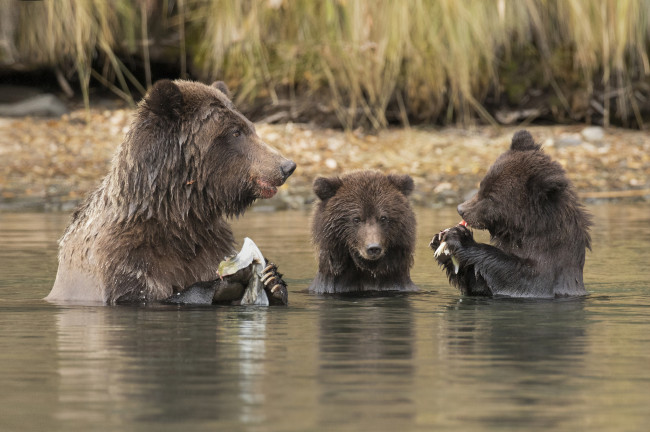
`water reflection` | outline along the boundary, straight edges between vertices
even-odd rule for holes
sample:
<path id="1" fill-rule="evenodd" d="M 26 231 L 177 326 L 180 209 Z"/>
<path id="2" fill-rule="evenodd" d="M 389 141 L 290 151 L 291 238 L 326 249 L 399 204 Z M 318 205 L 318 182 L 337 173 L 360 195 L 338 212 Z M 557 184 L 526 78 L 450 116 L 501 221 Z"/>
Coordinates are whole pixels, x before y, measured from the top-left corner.
<path id="1" fill-rule="evenodd" d="M 450 351 L 458 356 L 477 355 L 488 355 L 502 362 L 526 369 L 533 363 L 543 365 L 550 361 L 564 361 L 566 357 L 578 357 L 584 353 L 584 345 L 579 342 L 585 338 L 586 324 L 583 298 L 548 300 L 459 298 L 448 305 L 445 317 L 449 329 L 448 342 Z M 475 352 L 479 349 L 488 351 Z"/>
<path id="2" fill-rule="evenodd" d="M 242 313 L 239 329 L 239 396 L 242 408 L 239 417 L 243 423 L 260 423 L 266 420 L 263 410 L 259 409 L 265 403 L 265 396 L 261 384 L 265 373 L 266 343 L 266 315 L 267 311 L 260 308 L 248 313 Z"/>
<path id="3" fill-rule="evenodd" d="M 585 430 L 645 430 L 650 418 L 650 370 L 647 365 L 650 354 L 650 214 L 647 207 L 617 206 L 590 207 L 595 216 L 594 251 L 586 255 L 585 280 L 590 297 L 547 301 L 462 298 L 434 263 L 427 234 L 458 221 L 454 210 L 418 209 L 419 233 L 412 278 L 421 288 L 421 293 L 395 296 L 323 297 L 304 293 L 317 268 L 309 238 L 307 213 L 249 214 L 235 222 L 236 237 L 248 235 L 279 264 L 291 287 L 289 308 L 189 307 L 91 307 L 50 305 L 40 300 L 50 290 L 56 269 L 56 241 L 67 223 L 67 215 L 0 215 L 0 387 L 0 430 L 96 431 L 249 430 Z"/>
<path id="4" fill-rule="evenodd" d="M 355 420 L 387 425 L 396 419 L 414 419 L 416 412 L 413 401 L 414 349 L 413 345 L 414 337 L 412 308 L 407 294 L 385 295 L 379 296 L 329 296 L 319 304 L 319 386 L 323 390 L 318 401 L 323 406 L 319 423 L 332 426 L 344 425 Z M 341 407 L 351 408 L 342 412 Z"/>
<path id="5" fill-rule="evenodd" d="M 446 344 L 450 360 L 455 364 L 476 365 L 475 368 L 448 371 L 482 383 L 473 396 L 474 402 L 486 408 L 467 412 L 462 416 L 465 420 L 484 425 L 523 428 L 532 423 L 553 428 L 569 420 L 573 416 L 570 408 L 577 398 L 583 397 L 583 389 L 566 376 L 580 376 L 584 368 L 584 359 L 589 350 L 590 323 L 585 312 L 585 298 L 547 300 L 462 298 L 455 300 L 449 304 L 444 315 Z M 548 407 L 542 412 L 538 411 L 539 406 Z"/>
<path id="6" fill-rule="evenodd" d="M 265 421 L 264 411 L 260 409 L 265 403 L 264 379 L 265 375 L 267 308 L 251 308 L 239 311 L 227 318 L 218 313 L 218 308 L 199 308 L 79 307 L 60 309 L 56 317 L 58 355 L 59 393 L 70 396 L 60 400 L 63 406 L 58 415 L 61 420 L 80 422 L 113 422 L 117 424 L 131 420 L 164 424 L 169 422 L 226 420 L 247 423 L 259 423 Z M 107 417 L 107 405 L 114 414 Z"/>

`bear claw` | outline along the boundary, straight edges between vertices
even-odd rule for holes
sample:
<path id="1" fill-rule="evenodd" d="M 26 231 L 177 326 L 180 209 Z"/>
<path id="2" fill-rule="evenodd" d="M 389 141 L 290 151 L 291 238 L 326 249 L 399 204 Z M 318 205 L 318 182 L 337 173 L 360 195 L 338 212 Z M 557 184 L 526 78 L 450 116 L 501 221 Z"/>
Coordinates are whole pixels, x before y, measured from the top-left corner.
<path id="1" fill-rule="evenodd" d="M 454 267 L 454 273 L 458 275 L 459 269 L 459 263 L 455 256 L 451 254 L 451 253 L 445 241 L 442 241 L 434 253 L 434 258 L 439 258 L 442 254 L 451 256 L 451 260 Z"/>
<path id="2" fill-rule="evenodd" d="M 443 252 L 445 255 L 449 255 L 450 253 L 448 248 L 447 247 L 447 243 L 443 241 L 440 244 L 434 253 L 434 257 L 438 258 Z"/>
<path id="3" fill-rule="evenodd" d="M 275 301 L 284 305 L 288 304 L 288 295 L 287 286 L 282 277 L 283 275 L 277 271 L 277 266 L 273 263 L 267 261 L 268 265 L 264 270 L 261 280 L 268 295 L 271 302 Z"/>

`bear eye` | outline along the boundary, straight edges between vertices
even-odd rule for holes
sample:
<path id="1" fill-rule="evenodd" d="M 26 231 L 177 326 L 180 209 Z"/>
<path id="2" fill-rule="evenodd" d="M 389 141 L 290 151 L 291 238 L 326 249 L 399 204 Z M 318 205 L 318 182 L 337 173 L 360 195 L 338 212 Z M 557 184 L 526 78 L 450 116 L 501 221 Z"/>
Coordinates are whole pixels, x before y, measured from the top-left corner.
<path id="1" fill-rule="evenodd" d="M 355 217 L 354 219 L 353 217 L 353 221 L 355 224 L 359 224 L 361 221 L 361 219 L 359 217 Z"/>
<path id="2" fill-rule="evenodd" d="M 241 135 L 241 131 L 238 129 L 237 129 L 232 132 L 232 136 L 236 138 L 240 136 Z"/>
<path id="3" fill-rule="evenodd" d="M 388 221 L 388 217 L 384 216 L 381 216 L 380 219 L 381 222 L 386 222 Z"/>

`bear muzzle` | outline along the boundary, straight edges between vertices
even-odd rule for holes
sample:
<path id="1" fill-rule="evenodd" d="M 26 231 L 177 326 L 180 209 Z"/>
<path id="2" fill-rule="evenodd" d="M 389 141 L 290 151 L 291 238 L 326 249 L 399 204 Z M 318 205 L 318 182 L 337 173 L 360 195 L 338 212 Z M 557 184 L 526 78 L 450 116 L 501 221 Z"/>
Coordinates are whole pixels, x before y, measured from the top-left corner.
<path id="1" fill-rule="evenodd" d="M 258 198 L 267 199 L 273 197 L 277 192 L 277 188 L 282 185 L 287 179 L 296 169 L 296 165 L 293 161 L 283 158 L 282 162 L 279 165 L 279 172 L 272 176 L 263 176 L 257 177 L 254 181 L 256 188 L 256 194 Z"/>
<path id="2" fill-rule="evenodd" d="M 359 230 L 359 239 L 360 241 L 357 247 L 357 251 L 362 258 L 366 260 L 373 261 L 377 260 L 383 257 L 385 253 L 385 249 L 382 244 L 382 232 L 380 226 L 374 223 L 364 223 Z"/>
<path id="3" fill-rule="evenodd" d="M 464 221 L 465 217 L 465 214 L 467 210 L 468 205 L 468 201 L 466 201 L 457 206 L 457 211 L 459 215 L 463 218 Z"/>
<path id="4" fill-rule="evenodd" d="M 472 198 L 464 202 L 457 206 L 457 210 L 458 214 L 463 218 L 460 224 L 468 228 L 484 229 L 483 224 L 479 221 L 477 217 L 480 212 L 477 207 L 479 205 L 478 200 L 478 196 L 474 195 Z"/>
<path id="5" fill-rule="evenodd" d="M 456 209 L 458 213 L 463 219 L 457 224 L 464 226 L 465 228 L 480 229 L 478 230 L 486 229 L 485 223 L 480 219 L 485 219 L 485 214 L 476 196 L 473 197 L 473 198 L 459 205 Z"/>
<path id="6" fill-rule="evenodd" d="M 285 182 L 296 169 L 296 163 L 291 160 L 284 157 L 276 150 L 255 136 L 251 143 L 249 153 L 254 154 L 254 162 L 250 172 L 250 177 L 255 188 L 254 193 L 256 198 L 268 199 L 274 196 L 277 192 L 277 188 L 285 183 Z"/>
<path id="7" fill-rule="evenodd" d="M 296 163 L 290 160 L 286 159 L 281 163 L 280 167 L 283 177 L 283 182 L 286 181 L 289 176 L 295 171 L 296 167 Z"/>
<path id="8" fill-rule="evenodd" d="M 276 186 L 265 180 L 257 179 L 255 183 L 257 187 L 256 194 L 259 198 L 266 199 L 273 197 L 277 191 L 277 186 Z"/>
<path id="9" fill-rule="evenodd" d="M 377 243 L 372 243 L 367 245 L 366 246 L 366 255 L 364 258 L 372 260 L 380 258 L 383 254 L 383 248 Z"/>

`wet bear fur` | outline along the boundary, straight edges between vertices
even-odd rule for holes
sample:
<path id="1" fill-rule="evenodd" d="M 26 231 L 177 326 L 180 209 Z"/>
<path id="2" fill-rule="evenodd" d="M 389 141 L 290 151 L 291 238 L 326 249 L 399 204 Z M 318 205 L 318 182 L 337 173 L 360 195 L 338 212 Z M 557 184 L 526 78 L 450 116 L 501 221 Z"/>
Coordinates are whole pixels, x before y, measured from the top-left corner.
<path id="1" fill-rule="evenodd" d="M 73 214 L 71 222 L 60 241 L 59 266 L 55 283 L 46 300 L 106 304 L 156 301 L 165 299 L 189 286 L 218 279 L 217 268 L 220 261 L 235 252 L 234 238 L 226 218 L 240 214 L 258 198 L 269 198 L 294 170 L 295 164 L 268 146 L 257 136 L 254 125 L 236 110 L 229 98 L 228 88 L 220 81 L 210 86 L 195 82 L 162 80 L 157 82 L 139 105 L 132 125 L 114 158 L 109 172 L 100 185 Z"/>
<path id="2" fill-rule="evenodd" d="M 318 273 L 308 289 L 316 293 L 343 293 L 365 291 L 410 291 L 417 290 L 410 277 L 415 244 L 416 220 L 408 199 L 414 187 L 413 179 L 407 175 L 387 175 L 374 171 L 357 171 L 338 177 L 320 177 L 315 180 L 313 189 L 319 200 L 315 205 L 312 220 L 312 239 L 317 250 Z"/>
<path id="3" fill-rule="evenodd" d="M 510 149 L 498 157 L 481 182 L 478 193 L 472 198 L 458 206 L 458 212 L 471 228 L 489 230 L 492 245 L 474 242 L 472 231 L 460 224 L 434 236 L 430 247 L 437 249 L 441 241 L 445 241 L 450 252 L 458 260 L 459 270 L 456 275 L 450 255 L 441 254 L 437 261 L 445 269 L 449 279 L 464 295 L 548 298 L 587 295 L 582 278 L 586 249 L 590 247 L 590 235 L 591 217 L 579 202 L 573 187 L 561 165 L 550 158 L 533 139 L 528 131 L 519 131 L 513 137 Z"/>

